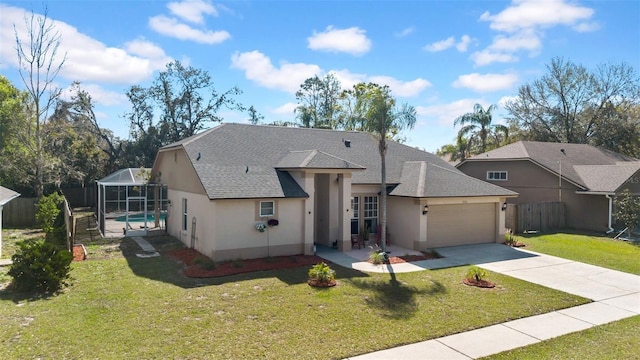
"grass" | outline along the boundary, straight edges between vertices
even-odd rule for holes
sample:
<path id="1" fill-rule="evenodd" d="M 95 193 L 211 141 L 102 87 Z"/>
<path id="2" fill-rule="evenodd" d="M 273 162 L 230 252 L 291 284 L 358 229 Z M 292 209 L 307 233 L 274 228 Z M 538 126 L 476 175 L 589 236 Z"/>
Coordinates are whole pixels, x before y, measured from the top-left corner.
<path id="1" fill-rule="evenodd" d="M 72 286 L 60 295 L 43 299 L 32 299 L 0 289 L 0 359 L 45 358 L 211 358 L 322 359 L 341 358 L 438 337 L 585 303 L 585 299 L 494 273 L 488 273 L 488 278 L 499 285 L 493 289 L 482 289 L 462 285 L 467 267 L 401 274 L 367 274 L 333 265 L 339 285 L 329 289 L 314 289 L 306 284 L 308 267 L 276 271 L 268 271 L 211 279 L 190 279 L 180 274 L 181 265 L 166 256 L 151 258 L 136 258 L 134 241 L 125 237 L 108 256 L 72 264 Z M 154 246 L 162 251 L 178 246 L 171 238 L 149 238 Z"/>
<path id="2" fill-rule="evenodd" d="M 520 348 L 483 358 L 487 360 L 514 359 L 560 359 L 567 360 L 574 359 L 578 360 L 587 359 L 629 359 L 638 358 L 637 350 L 640 343 L 637 331 L 640 327 L 640 316 L 635 316 L 615 322 L 595 327 L 579 332 L 569 334 L 526 347 Z"/>
<path id="3" fill-rule="evenodd" d="M 553 234 L 542 234 L 522 236 L 518 236 L 518 240 L 526 244 L 526 249 L 607 268 L 634 274 L 640 275 L 640 246 L 638 245 L 619 240 L 615 240 L 601 236 L 595 236 L 565 232 Z"/>

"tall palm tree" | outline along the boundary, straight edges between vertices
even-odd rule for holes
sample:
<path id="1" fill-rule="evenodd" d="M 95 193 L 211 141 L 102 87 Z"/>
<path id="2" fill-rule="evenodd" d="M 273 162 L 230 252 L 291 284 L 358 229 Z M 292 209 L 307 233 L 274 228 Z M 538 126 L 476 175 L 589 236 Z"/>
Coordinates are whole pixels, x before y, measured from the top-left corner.
<path id="1" fill-rule="evenodd" d="M 396 105 L 396 100 L 391 94 L 389 87 L 371 83 L 361 83 L 354 85 L 353 89 L 345 91 L 342 97 L 346 105 L 346 128 L 368 132 L 375 136 L 379 142 L 378 146 L 381 162 L 381 219 L 379 239 L 382 251 L 386 253 L 386 225 L 387 221 L 386 200 L 387 195 L 386 182 L 386 164 L 387 140 L 402 130 L 413 128 L 416 121 L 416 111 L 414 107 L 404 103 L 399 109 Z"/>
<path id="2" fill-rule="evenodd" d="M 487 138 L 496 131 L 508 133 L 508 129 L 504 125 L 492 124 L 492 112 L 498 107 L 494 104 L 485 109 L 479 104 L 474 104 L 474 111 L 460 116 L 454 120 L 454 126 L 460 125 L 464 126 L 459 131 L 459 136 L 465 136 L 469 135 L 471 138 L 475 137 L 480 139 L 480 152 L 482 153 L 486 151 L 487 147 Z"/>

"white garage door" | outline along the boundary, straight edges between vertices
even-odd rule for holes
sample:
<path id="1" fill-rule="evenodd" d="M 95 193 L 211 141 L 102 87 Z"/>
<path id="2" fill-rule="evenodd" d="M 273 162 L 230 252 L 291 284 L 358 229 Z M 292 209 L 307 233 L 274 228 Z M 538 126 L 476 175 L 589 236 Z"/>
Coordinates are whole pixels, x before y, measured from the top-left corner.
<path id="1" fill-rule="evenodd" d="M 437 205 L 429 206 L 427 218 L 427 248 L 495 242 L 495 203 L 483 203 L 481 204 Z"/>

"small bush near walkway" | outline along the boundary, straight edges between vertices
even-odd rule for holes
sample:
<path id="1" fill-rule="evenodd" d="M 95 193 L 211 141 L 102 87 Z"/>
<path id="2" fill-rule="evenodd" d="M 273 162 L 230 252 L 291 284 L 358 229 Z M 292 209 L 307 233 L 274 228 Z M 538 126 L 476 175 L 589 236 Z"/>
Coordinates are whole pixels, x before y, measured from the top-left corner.
<path id="1" fill-rule="evenodd" d="M 37 240 L 33 241 L 26 241 L 18 243 L 18 250 L 12 257 L 13 263 L 8 273 L 13 279 L 12 286 L 17 290 L 23 292 L 52 293 L 57 291 L 67 285 L 66 281 L 69 277 L 70 267 L 73 257 L 71 253 L 43 240 Z"/>

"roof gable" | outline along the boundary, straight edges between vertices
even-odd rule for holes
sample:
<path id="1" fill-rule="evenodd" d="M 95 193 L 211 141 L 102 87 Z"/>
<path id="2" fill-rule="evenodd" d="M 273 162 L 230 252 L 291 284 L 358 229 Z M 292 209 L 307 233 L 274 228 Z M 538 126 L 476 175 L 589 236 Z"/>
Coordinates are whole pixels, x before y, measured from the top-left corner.
<path id="1" fill-rule="evenodd" d="M 365 169 L 364 167 L 324 152 L 317 150 L 305 150 L 303 151 L 291 151 L 274 167 L 279 168 L 288 168 L 292 169 L 297 168 L 305 168 L 310 169 L 314 168 L 321 169 L 357 169 L 361 170 Z"/>
<path id="2" fill-rule="evenodd" d="M 566 179 L 587 190 L 592 191 L 597 188 L 617 188 L 629 178 L 623 176 L 629 171 L 628 167 L 640 160 L 634 158 L 589 145 L 585 144 L 557 143 L 526 141 L 519 141 L 472 157 L 463 162 L 510 160 L 530 160 L 549 171 Z M 596 179 L 602 174 L 606 174 L 608 171 L 617 176 L 610 176 L 606 179 Z"/>

